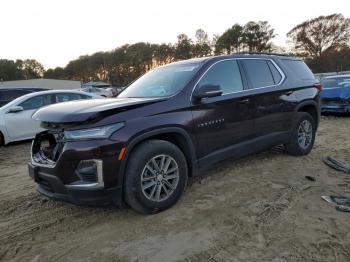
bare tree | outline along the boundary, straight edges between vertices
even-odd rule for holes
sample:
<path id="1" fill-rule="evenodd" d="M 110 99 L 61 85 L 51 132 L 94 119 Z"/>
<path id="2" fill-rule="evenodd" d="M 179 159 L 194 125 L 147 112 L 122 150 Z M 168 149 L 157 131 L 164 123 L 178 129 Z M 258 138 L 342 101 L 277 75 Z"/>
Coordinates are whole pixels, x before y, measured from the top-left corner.
<path id="1" fill-rule="evenodd" d="M 287 35 L 292 41 L 297 52 L 304 57 L 320 57 L 323 53 L 331 50 L 335 50 L 349 43 L 350 33 L 350 18 L 344 18 L 342 14 L 333 14 L 326 16 L 322 16 L 303 22 L 292 29 Z"/>

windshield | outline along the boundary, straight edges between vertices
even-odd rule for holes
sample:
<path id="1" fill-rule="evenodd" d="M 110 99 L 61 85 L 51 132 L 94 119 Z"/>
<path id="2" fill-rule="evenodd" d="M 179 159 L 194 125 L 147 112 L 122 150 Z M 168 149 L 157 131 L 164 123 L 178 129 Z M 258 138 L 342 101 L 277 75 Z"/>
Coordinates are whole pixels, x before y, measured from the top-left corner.
<path id="1" fill-rule="evenodd" d="M 138 98 L 151 97 L 166 97 L 171 96 L 181 91 L 197 71 L 199 67 L 199 63 L 192 63 L 188 64 L 170 65 L 157 68 L 147 73 L 141 77 L 133 83 L 121 93 L 118 97 L 134 97 Z"/>
<path id="2" fill-rule="evenodd" d="M 350 77 L 338 77 L 336 78 L 326 78 L 321 81 L 324 88 L 337 88 L 350 87 Z"/>

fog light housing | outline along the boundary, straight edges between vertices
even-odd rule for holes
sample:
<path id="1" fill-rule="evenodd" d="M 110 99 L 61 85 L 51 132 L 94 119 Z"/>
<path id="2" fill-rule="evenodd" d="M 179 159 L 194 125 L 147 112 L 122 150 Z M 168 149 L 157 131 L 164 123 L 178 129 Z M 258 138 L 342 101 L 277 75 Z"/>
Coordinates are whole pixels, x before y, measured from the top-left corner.
<path id="1" fill-rule="evenodd" d="M 95 160 L 83 160 L 79 162 L 79 163 L 76 170 L 77 174 L 82 181 L 92 183 L 96 183 L 98 179 L 97 172 L 98 174 L 98 171 L 97 164 Z"/>
<path id="2" fill-rule="evenodd" d="M 80 190 L 96 188 L 104 188 L 103 169 L 103 161 L 101 160 L 92 159 L 90 160 L 81 160 L 78 164 L 75 170 L 76 175 L 81 179 L 79 180 L 74 182 L 66 185 L 67 188 L 72 189 L 80 189 Z"/>

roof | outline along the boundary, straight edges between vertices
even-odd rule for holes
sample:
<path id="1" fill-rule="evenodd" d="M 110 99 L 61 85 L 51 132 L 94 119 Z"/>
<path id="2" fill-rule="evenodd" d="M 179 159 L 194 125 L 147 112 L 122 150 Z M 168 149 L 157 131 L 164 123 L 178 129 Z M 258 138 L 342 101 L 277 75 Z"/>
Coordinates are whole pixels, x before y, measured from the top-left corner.
<path id="1" fill-rule="evenodd" d="M 272 57 L 286 59 L 286 58 L 290 59 L 301 60 L 300 58 L 290 55 L 285 54 L 269 53 L 265 53 L 247 52 L 238 52 L 240 53 L 235 53 L 227 55 L 215 56 L 213 58 L 254 58 L 270 58 Z"/>
<path id="2" fill-rule="evenodd" d="M 238 52 L 234 54 L 237 55 L 263 55 L 272 56 L 289 57 L 295 57 L 295 56 L 291 54 L 281 53 L 265 52 Z"/>
<path id="3" fill-rule="evenodd" d="M 51 94 L 65 93 L 65 94 L 69 93 L 76 94 L 81 94 L 94 97 L 95 96 L 97 95 L 89 93 L 79 90 L 47 90 L 45 91 L 41 91 L 29 93 L 30 94 L 23 95 L 23 97 L 28 97 L 40 95 Z"/>
<path id="4" fill-rule="evenodd" d="M 339 75 L 327 76 L 323 78 L 325 79 L 340 78 L 346 77 L 350 77 L 350 74 L 344 74 L 343 75 Z"/>
<path id="5" fill-rule="evenodd" d="M 107 87 L 111 86 L 110 84 L 100 81 L 96 82 L 90 81 L 91 82 L 84 83 L 83 82 L 82 87 Z"/>
<path id="6" fill-rule="evenodd" d="M 170 65 L 183 65 L 193 63 L 203 63 L 210 60 L 216 60 L 228 58 L 248 58 L 246 57 L 253 58 L 269 58 L 273 57 L 293 59 L 297 60 L 301 60 L 301 59 L 292 55 L 286 54 L 271 53 L 255 52 L 237 52 L 239 53 L 234 53 L 226 55 L 208 56 L 209 57 L 196 58 L 185 60 L 174 62 L 170 64 L 165 65 L 165 66 Z"/>
<path id="7" fill-rule="evenodd" d="M 78 94 L 82 94 L 88 96 L 92 98 L 102 98 L 101 96 L 76 90 L 46 90 L 48 91 L 31 92 L 33 93 L 26 94 L 17 98 L 6 104 L 2 107 L 0 107 L 0 109 L 8 108 L 15 104 L 16 104 L 20 101 L 21 102 L 29 98 L 34 97 L 40 95 L 50 94 L 65 93 L 65 94 L 69 93 Z"/>
<path id="8" fill-rule="evenodd" d="M 61 93 L 70 93 L 85 94 L 92 95 L 89 93 L 87 93 L 83 91 L 79 90 L 44 90 L 46 91 L 41 91 L 30 93 L 31 94 L 44 94 Z"/>
<path id="9" fill-rule="evenodd" d="M 32 90 L 36 90 L 41 91 L 48 90 L 47 88 L 35 87 L 29 87 L 25 86 L 21 87 L 5 87 L 0 85 L 0 90 L 15 90 L 13 89 L 20 90 L 25 90 L 27 89 Z"/>

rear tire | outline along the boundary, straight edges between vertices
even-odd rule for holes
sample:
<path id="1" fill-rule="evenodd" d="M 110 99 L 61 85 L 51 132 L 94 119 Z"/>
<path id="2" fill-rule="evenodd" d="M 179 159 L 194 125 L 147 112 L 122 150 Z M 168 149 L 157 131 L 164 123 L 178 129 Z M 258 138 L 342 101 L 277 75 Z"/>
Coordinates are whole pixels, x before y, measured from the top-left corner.
<path id="1" fill-rule="evenodd" d="M 297 156 L 307 155 L 311 150 L 313 146 L 315 138 L 316 129 L 316 125 L 315 121 L 311 115 L 307 113 L 303 112 L 297 112 L 297 119 L 293 128 L 291 138 L 289 143 L 285 145 L 286 152 L 292 155 Z"/>
<path id="2" fill-rule="evenodd" d="M 179 199 L 184 191 L 187 183 L 188 173 L 187 161 L 181 150 L 175 145 L 169 142 L 161 140 L 149 140 L 141 144 L 134 149 L 129 158 L 125 175 L 124 192 L 125 199 L 128 205 L 138 212 L 145 214 L 150 214 L 159 212 L 173 206 Z"/>

